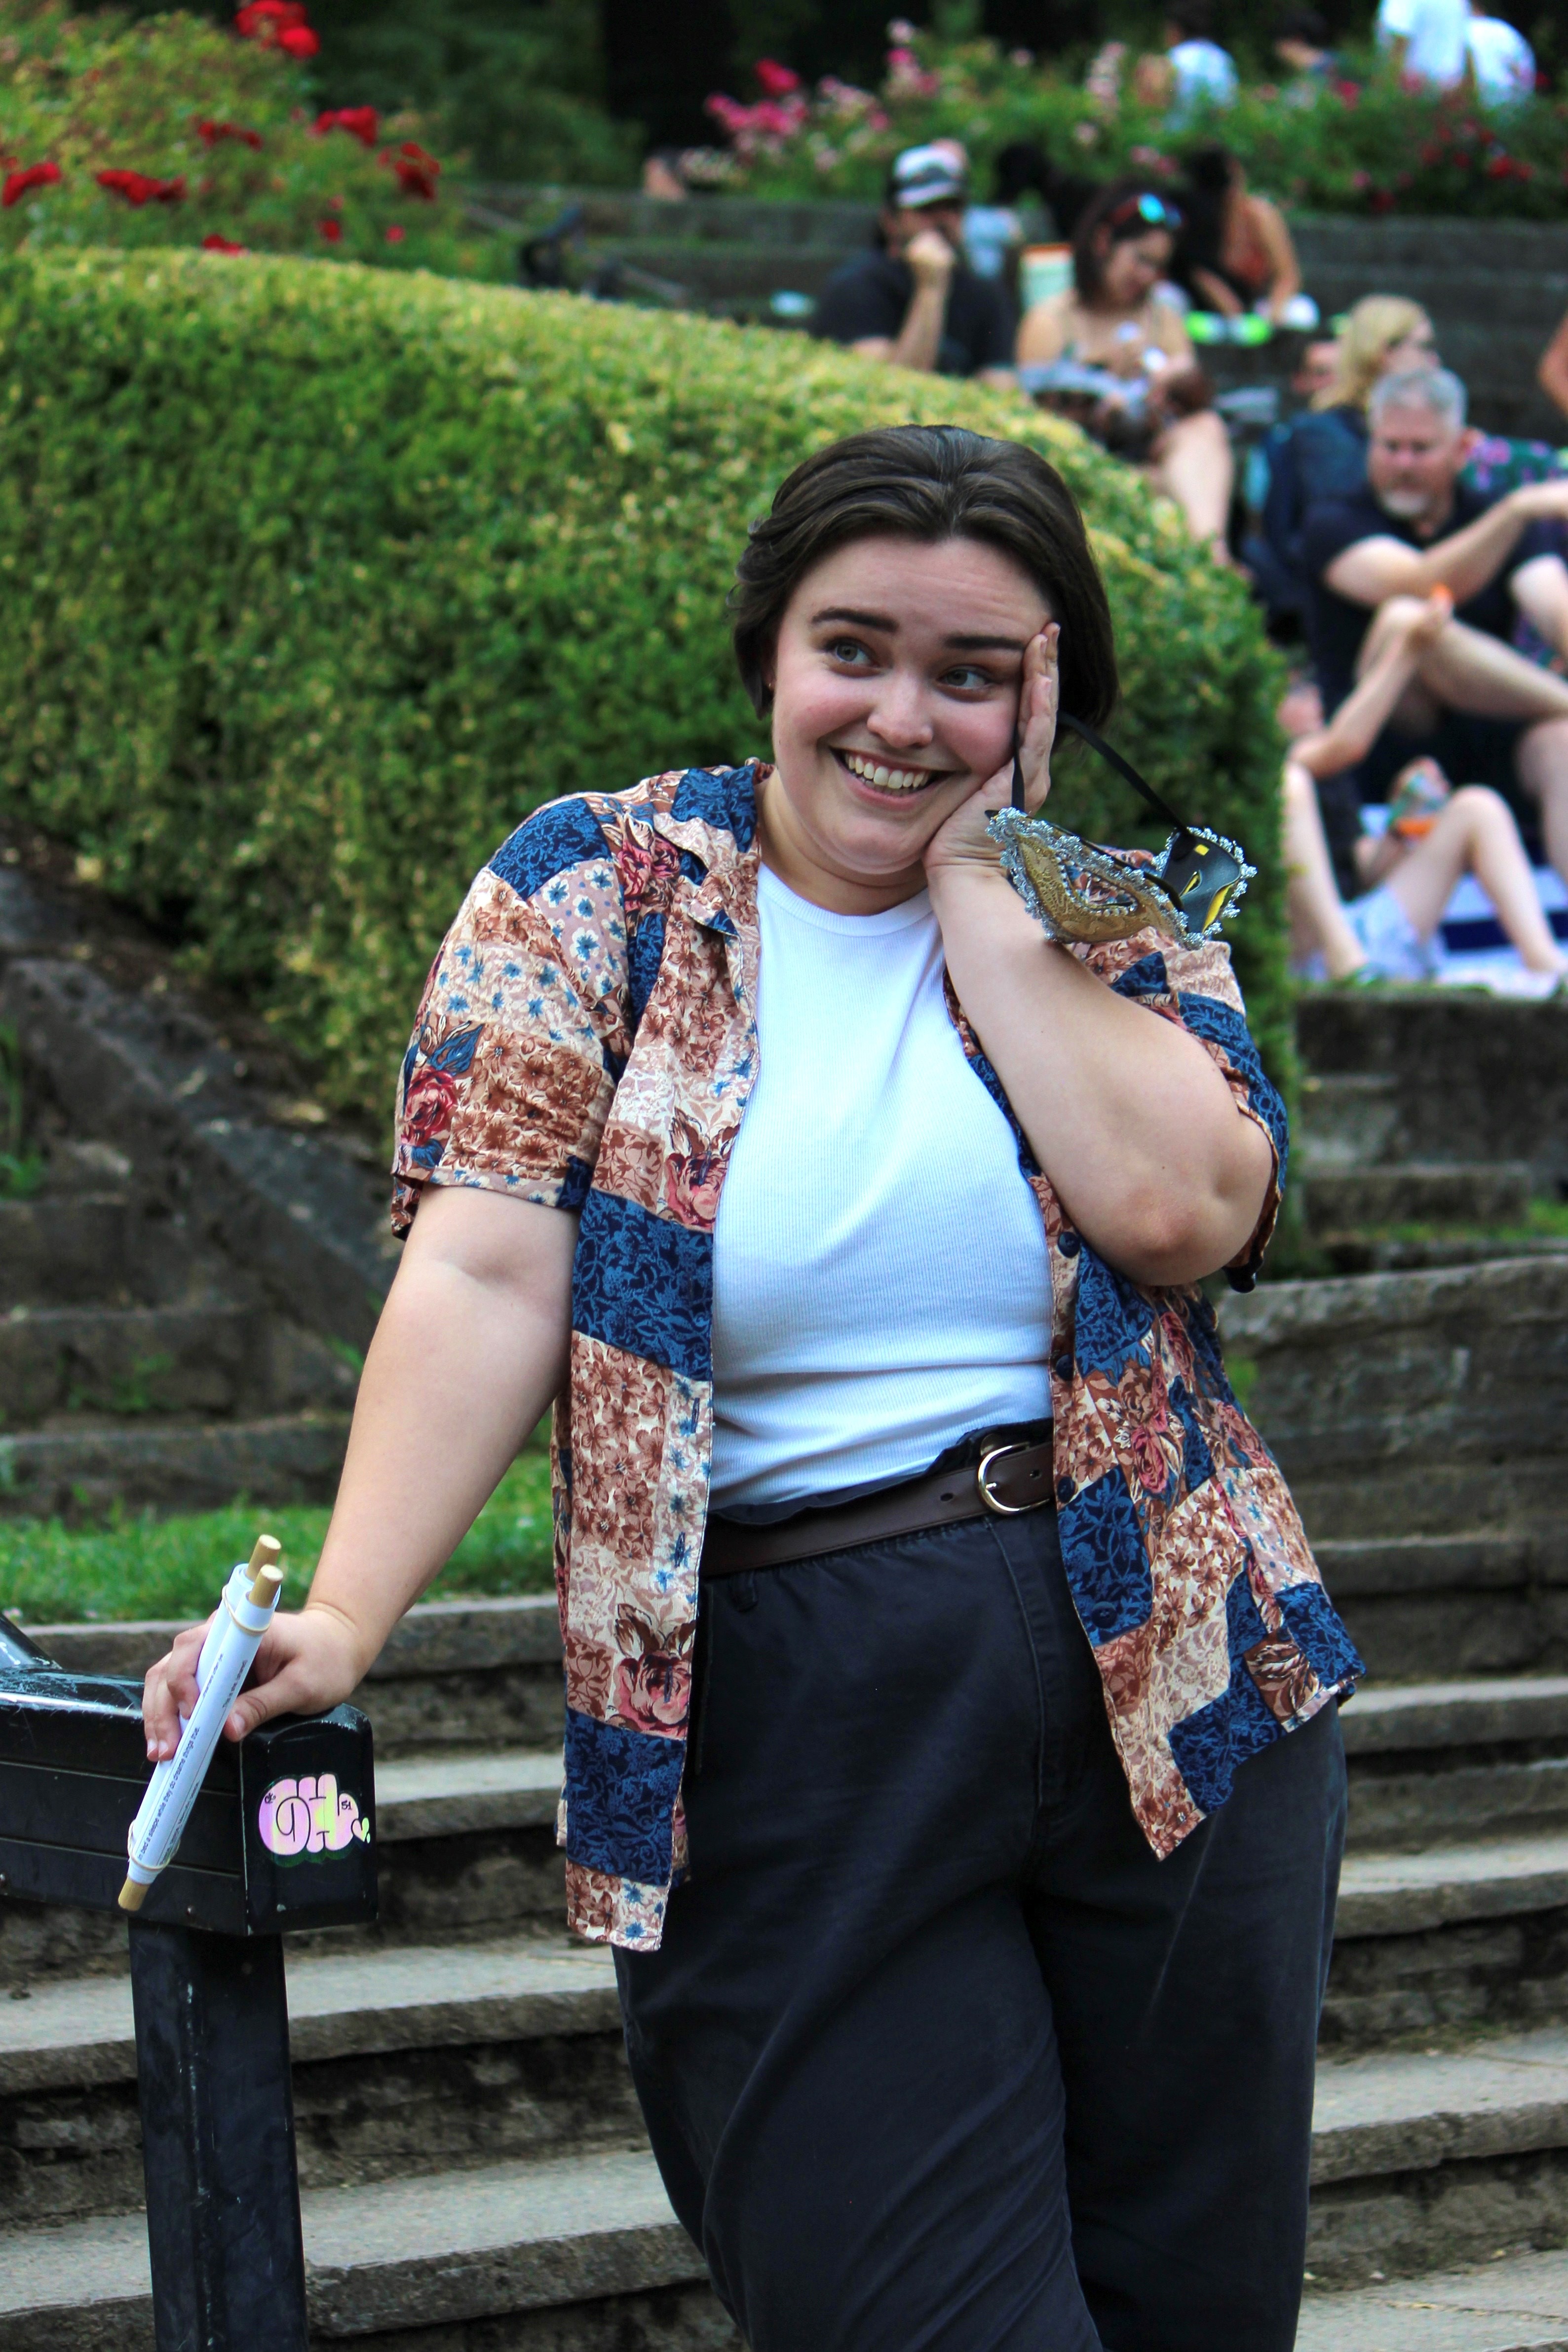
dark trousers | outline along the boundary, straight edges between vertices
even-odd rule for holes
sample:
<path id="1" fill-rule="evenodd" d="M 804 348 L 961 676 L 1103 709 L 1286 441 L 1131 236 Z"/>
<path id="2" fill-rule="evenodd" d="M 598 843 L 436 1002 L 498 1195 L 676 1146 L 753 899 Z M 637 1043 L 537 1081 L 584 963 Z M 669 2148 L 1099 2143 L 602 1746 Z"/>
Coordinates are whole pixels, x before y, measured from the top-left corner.
<path id="1" fill-rule="evenodd" d="M 1134 1825 L 1090 1650 L 1066 1589 L 1053 1514 L 975 1522 L 706 1585 L 703 1595 L 697 1719 L 686 1781 L 691 1874 L 673 1896 L 661 1950 L 616 1956 L 631 2064 L 665 2186 L 754 2352 L 1291 2352 L 1302 2278 L 1314 2048 L 1343 1833 L 1345 1768 L 1333 1708 L 1241 1766 L 1230 1801 L 1161 1863 Z"/>

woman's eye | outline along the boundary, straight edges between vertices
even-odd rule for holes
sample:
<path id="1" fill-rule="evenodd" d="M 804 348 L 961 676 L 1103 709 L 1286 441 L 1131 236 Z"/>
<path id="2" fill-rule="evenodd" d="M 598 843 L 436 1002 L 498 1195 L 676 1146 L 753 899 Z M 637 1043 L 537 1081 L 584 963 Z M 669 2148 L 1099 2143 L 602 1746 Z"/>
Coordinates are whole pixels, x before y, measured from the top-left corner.
<path id="1" fill-rule="evenodd" d="M 972 665 L 960 665 L 946 674 L 944 682 L 950 689 L 970 692 L 987 688 L 994 682 L 989 673 Z"/>
<path id="2" fill-rule="evenodd" d="M 869 659 L 867 649 L 858 641 L 851 639 L 831 641 L 825 649 L 831 659 L 849 664 L 861 663 Z"/>

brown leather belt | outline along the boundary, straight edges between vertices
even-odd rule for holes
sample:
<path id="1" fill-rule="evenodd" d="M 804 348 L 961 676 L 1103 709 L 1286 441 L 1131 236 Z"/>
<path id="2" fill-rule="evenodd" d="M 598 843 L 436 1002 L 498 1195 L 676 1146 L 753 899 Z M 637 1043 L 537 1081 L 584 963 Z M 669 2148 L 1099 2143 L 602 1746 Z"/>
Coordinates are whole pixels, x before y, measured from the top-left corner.
<path id="1" fill-rule="evenodd" d="M 806 1558 L 881 1541 L 988 1515 L 1009 1517 L 1055 1506 L 1053 1451 L 1050 1434 L 1037 1440 L 998 1444 L 982 1449 L 977 1460 L 926 1474 L 843 1505 L 806 1510 L 773 1525 L 748 1526 L 714 1517 L 707 1524 L 700 1572 L 705 1580 L 780 1566 Z"/>

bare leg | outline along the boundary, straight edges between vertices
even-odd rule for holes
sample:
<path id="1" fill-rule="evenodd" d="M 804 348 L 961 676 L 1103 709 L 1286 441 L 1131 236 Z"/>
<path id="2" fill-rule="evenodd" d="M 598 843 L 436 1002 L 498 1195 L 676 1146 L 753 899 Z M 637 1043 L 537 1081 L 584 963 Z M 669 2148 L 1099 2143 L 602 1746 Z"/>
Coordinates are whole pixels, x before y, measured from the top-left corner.
<path id="1" fill-rule="evenodd" d="M 1568 681 L 1532 664 L 1500 641 L 1458 621 L 1449 621 L 1422 654 L 1416 675 L 1396 705 L 1391 721 L 1400 731 L 1418 736 L 1434 731 L 1445 707 L 1479 716 L 1527 720 L 1568 718 Z M 1416 599 L 1393 598 L 1379 608 L 1368 630 L 1356 665 L 1358 676 L 1364 675 L 1384 647 L 1391 633 L 1419 608 Z"/>
<path id="2" fill-rule="evenodd" d="M 1555 720 L 1531 728 L 1519 740 L 1515 752 L 1516 769 L 1521 783 L 1540 808 L 1546 856 L 1560 876 L 1568 882 L 1568 722 Z"/>
<path id="3" fill-rule="evenodd" d="M 1514 819 L 1504 800 L 1488 788 L 1469 785 L 1456 792 L 1438 815 L 1431 832 L 1405 852 L 1386 884 L 1423 940 L 1432 936 L 1459 876 L 1473 870 L 1486 890 L 1505 929 L 1528 970 L 1562 975 L 1568 972 L 1568 956 L 1558 947 L 1538 902 L 1533 878 Z"/>
<path id="4" fill-rule="evenodd" d="M 1207 544 L 1228 563 L 1230 560 L 1224 543 L 1234 483 L 1234 462 L 1223 423 L 1214 411 L 1207 410 L 1174 421 L 1160 436 L 1157 457 L 1149 472 L 1153 485 L 1181 506 L 1194 538 Z M 1568 714 L 1567 688 L 1563 709 Z"/>
<path id="5" fill-rule="evenodd" d="M 1301 957 L 1321 950 L 1332 978 L 1345 978 L 1365 962 L 1365 952 L 1346 919 L 1332 865 L 1312 777 L 1301 764 L 1287 759 L 1283 777 L 1284 827 L 1289 908 L 1294 952 Z"/>

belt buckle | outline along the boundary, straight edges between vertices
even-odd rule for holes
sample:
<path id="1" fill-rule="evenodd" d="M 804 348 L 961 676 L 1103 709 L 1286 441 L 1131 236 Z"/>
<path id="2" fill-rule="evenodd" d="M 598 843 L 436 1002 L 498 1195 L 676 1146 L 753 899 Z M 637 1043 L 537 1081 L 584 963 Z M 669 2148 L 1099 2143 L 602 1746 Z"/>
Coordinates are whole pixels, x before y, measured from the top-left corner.
<path id="1" fill-rule="evenodd" d="M 977 1467 L 976 1479 L 979 1497 L 986 1510 L 996 1516 L 1022 1516 L 1038 1507 L 1038 1504 L 1032 1502 L 1016 1506 L 1007 1504 L 996 1496 L 988 1482 L 991 1465 L 1006 1455 L 1030 1450 L 1028 1441 L 1015 1441 L 990 1449 L 983 1454 Z"/>

